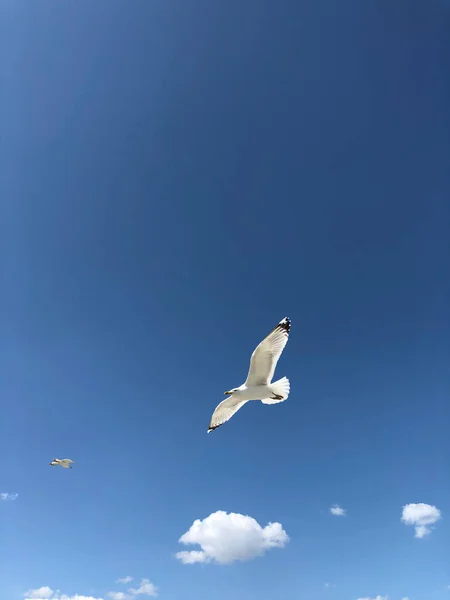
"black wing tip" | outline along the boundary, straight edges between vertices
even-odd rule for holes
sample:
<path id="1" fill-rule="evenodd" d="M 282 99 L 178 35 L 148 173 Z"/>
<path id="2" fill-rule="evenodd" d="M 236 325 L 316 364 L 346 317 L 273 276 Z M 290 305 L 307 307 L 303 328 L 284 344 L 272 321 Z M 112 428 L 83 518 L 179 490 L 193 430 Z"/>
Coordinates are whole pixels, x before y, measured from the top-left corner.
<path id="1" fill-rule="evenodd" d="M 209 433 L 213 431 L 222 425 L 220 423 L 219 425 L 211 426 L 211 424 L 208 428 L 207 433 Z"/>
<path id="2" fill-rule="evenodd" d="M 289 333 L 291 326 L 291 321 L 289 317 L 284 317 L 280 322 L 277 327 L 278 327 L 285 330 Z"/>

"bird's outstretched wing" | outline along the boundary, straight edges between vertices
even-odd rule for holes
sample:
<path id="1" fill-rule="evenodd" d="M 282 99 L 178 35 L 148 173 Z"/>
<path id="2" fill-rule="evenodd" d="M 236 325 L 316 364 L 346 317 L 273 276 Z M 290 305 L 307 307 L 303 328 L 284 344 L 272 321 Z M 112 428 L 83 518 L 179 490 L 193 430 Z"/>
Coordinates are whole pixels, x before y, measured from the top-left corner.
<path id="1" fill-rule="evenodd" d="M 287 343 L 291 325 L 290 319 L 286 317 L 281 321 L 256 348 L 253 353 L 251 358 L 249 371 L 245 385 L 250 386 L 266 385 L 270 383 L 273 377 L 277 363 Z"/>
<path id="2" fill-rule="evenodd" d="M 210 422 L 208 429 L 208 433 L 212 431 L 220 426 L 231 418 L 248 400 L 240 400 L 235 396 L 231 395 L 220 403 L 215 409 Z"/>

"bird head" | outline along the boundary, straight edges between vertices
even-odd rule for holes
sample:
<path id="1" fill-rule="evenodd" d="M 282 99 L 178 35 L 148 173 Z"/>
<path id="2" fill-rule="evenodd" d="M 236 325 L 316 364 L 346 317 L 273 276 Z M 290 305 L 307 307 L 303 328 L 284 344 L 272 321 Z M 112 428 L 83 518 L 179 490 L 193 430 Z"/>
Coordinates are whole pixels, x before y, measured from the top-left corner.
<path id="1" fill-rule="evenodd" d="M 225 391 L 224 394 L 227 395 L 231 395 L 239 391 L 237 388 L 235 389 L 233 389 L 229 391 Z"/>

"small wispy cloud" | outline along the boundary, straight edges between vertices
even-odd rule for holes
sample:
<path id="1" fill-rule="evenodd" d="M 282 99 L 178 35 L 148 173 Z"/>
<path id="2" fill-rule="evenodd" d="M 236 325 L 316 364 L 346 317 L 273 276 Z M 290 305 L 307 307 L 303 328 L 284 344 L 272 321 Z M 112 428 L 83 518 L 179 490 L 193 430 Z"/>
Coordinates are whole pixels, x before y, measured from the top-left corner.
<path id="1" fill-rule="evenodd" d="M 135 596 L 138 595 L 157 596 L 158 594 L 157 588 L 147 579 L 142 579 L 140 583 L 140 588 L 130 588 L 129 593 Z"/>
<path id="2" fill-rule="evenodd" d="M 420 539 L 430 534 L 434 527 L 430 527 L 436 522 L 441 519 L 441 511 L 435 506 L 422 503 L 411 503 L 403 507 L 401 521 L 407 525 L 413 525 L 415 528 L 415 537 Z"/>
<path id="3" fill-rule="evenodd" d="M 35 589 L 31 589 L 27 591 L 24 595 L 25 597 L 33 600 L 36 599 L 47 599 L 52 597 L 54 592 L 51 588 L 47 586 L 43 586 L 43 587 Z"/>
<path id="4" fill-rule="evenodd" d="M 388 596 L 387 595 L 385 596 L 378 595 L 374 597 L 367 597 L 359 598 L 356 600 L 388 600 Z"/>
<path id="5" fill-rule="evenodd" d="M 343 508 L 336 504 L 330 508 L 330 513 L 336 516 L 346 516 L 346 509 Z"/>
<path id="6" fill-rule="evenodd" d="M 61 594 L 58 589 L 58 591 L 53 591 L 49 586 L 42 586 L 44 587 L 29 590 L 24 594 L 25 600 L 104 600 L 101 598 L 95 598 L 91 596 L 87 596 L 81 595 L 76 594 L 71 596 L 65 594 Z"/>
<path id="7" fill-rule="evenodd" d="M 198 519 L 194 521 L 189 530 L 180 537 L 179 542 L 186 545 L 199 545 L 202 550 L 181 551 L 175 555 L 183 564 L 205 563 L 230 564 L 236 561 L 247 561 L 262 555 L 268 550 L 275 548 L 283 548 L 289 541 L 289 537 L 280 523 L 270 523 L 263 528 L 253 517 L 237 513 L 227 513 L 223 511 L 217 511 L 202 520 Z"/>
<path id="8" fill-rule="evenodd" d="M 327 582 L 324 584 L 324 588 L 327 589 L 333 589 L 337 587 L 336 584 Z"/>
<path id="9" fill-rule="evenodd" d="M 12 501 L 16 500 L 19 494 L 17 493 L 1 492 L 0 495 L 0 500 L 5 501 Z"/>
<path id="10" fill-rule="evenodd" d="M 120 591 L 112 591 L 108 592 L 107 596 L 113 600 L 132 600 L 139 596 L 145 596 L 154 597 L 158 596 L 158 588 L 148 579 L 145 578 L 141 580 L 139 587 L 133 588 L 129 588 L 127 593 Z M 124 584 L 128 583 L 134 579 L 128 575 L 127 577 L 119 579 L 115 582 Z"/>

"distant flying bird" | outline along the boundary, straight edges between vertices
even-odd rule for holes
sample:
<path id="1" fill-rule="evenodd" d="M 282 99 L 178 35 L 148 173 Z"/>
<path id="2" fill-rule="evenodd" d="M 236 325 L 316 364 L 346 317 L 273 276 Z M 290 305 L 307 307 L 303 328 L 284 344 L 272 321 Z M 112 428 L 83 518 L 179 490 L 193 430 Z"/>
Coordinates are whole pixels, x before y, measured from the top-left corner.
<path id="1" fill-rule="evenodd" d="M 74 461 L 70 459 L 60 459 L 56 458 L 48 465 L 52 466 L 60 466 L 67 469 L 72 468 L 70 463 L 74 463 Z"/>
<path id="2" fill-rule="evenodd" d="M 208 433 L 217 428 L 227 421 L 246 403 L 251 400 L 260 400 L 265 404 L 274 404 L 287 400 L 290 390 L 289 380 L 285 377 L 275 382 L 271 383 L 277 363 L 288 340 L 291 323 L 290 319 L 286 317 L 281 321 L 256 348 L 252 355 L 247 379 L 244 384 L 224 393 L 230 397 L 223 400 L 216 408 L 209 423 Z"/>

